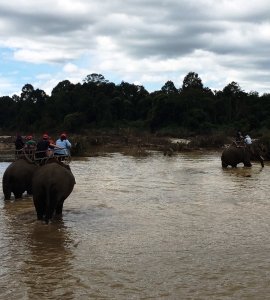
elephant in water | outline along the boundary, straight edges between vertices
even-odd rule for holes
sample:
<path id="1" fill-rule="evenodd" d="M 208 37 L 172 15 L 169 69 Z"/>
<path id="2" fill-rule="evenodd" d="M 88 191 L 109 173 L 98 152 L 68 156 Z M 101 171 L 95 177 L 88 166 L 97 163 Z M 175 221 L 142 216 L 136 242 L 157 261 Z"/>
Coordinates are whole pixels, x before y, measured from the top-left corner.
<path id="1" fill-rule="evenodd" d="M 262 148 L 259 146 L 255 144 L 248 145 L 242 142 L 241 143 L 233 142 L 228 148 L 224 150 L 221 156 L 222 166 L 223 167 L 225 168 L 229 166 L 229 165 L 235 168 L 236 168 L 238 163 L 243 163 L 245 167 L 250 167 L 252 166 L 250 162 L 251 159 L 258 159 L 260 162 L 262 167 L 264 167 L 264 162 L 262 157 L 261 156 L 262 152 Z"/>
<path id="2" fill-rule="evenodd" d="M 2 182 L 2 187 L 5 198 L 5 200 L 10 200 L 11 197 L 11 193 L 14 193 L 15 199 L 22 198 L 22 194 L 26 191 L 30 196 L 32 193 L 32 179 L 35 172 L 40 168 L 33 162 L 31 162 L 24 157 L 21 158 L 11 163 L 5 171 L 3 175 Z"/>
<path id="3" fill-rule="evenodd" d="M 47 225 L 52 218 L 54 213 L 59 215 L 62 214 L 63 204 L 65 200 L 71 193 L 73 189 L 75 184 L 75 180 L 74 176 L 71 171 L 69 166 L 55 159 L 50 159 L 45 165 L 41 166 L 39 170 L 36 172 L 34 177 L 32 181 L 33 191 L 33 198 L 34 204 L 36 211 L 38 220 L 44 220 Z"/>

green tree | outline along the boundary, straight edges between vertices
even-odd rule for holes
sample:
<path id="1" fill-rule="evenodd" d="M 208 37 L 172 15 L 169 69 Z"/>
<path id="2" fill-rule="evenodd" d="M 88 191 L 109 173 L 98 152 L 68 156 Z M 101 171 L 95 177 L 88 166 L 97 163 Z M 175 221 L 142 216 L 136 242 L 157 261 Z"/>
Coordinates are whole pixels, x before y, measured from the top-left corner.
<path id="1" fill-rule="evenodd" d="M 76 112 L 76 113 L 66 115 L 64 119 L 64 125 L 68 131 L 75 132 L 82 129 L 83 124 L 84 126 L 85 121 L 85 117 L 83 113 Z"/>
<path id="2" fill-rule="evenodd" d="M 109 100 L 110 111 L 112 119 L 112 120 L 116 121 L 124 119 L 123 118 L 124 113 L 123 106 L 123 99 L 120 98 L 122 97 L 114 97 L 114 98 Z"/>
<path id="3" fill-rule="evenodd" d="M 123 106 L 123 119 L 124 119 L 128 121 L 130 121 L 134 120 L 133 115 L 134 117 L 134 107 L 131 101 L 125 100 L 124 99 Z"/>
<path id="4" fill-rule="evenodd" d="M 18 111 L 16 108 L 16 103 L 12 98 L 8 96 L 3 96 L 5 97 L 0 97 L 0 108 L 1 106 L 0 113 L 0 127 L 2 128 L 6 128 L 11 127 L 17 123 Z"/>
<path id="5" fill-rule="evenodd" d="M 227 113 L 227 121 L 230 123 L 241 120 L 241 118 L 246 117 L 247 107 L 247 95 L 240 87 L 237 83 L 233 81 L 229 84 L 223 89 L 223 100 L 225 105 L 225 109 Z"/>
<path id="6" fill-rule="evenodd" d="M 210 122 L 209 117 L 207 113 L 200 109 L 195 108 L 186 112 L 185 115 L 183 125 L 192 131 L 196 131 L 199 129 L 203 128 L 207 122 L 209 124 Z"/>
<path id="7" fill-rule="evenodd" d="M 54 87 L 51 93 L 53 95 L 58 94 L 56 93 L 60 93 L 62 92 L 67 93 L 73 90 L 74 86 L 74 84 L 72 84 L 69 80 L 66 80 L 59 82 L 56 87 Z"/>
<path id="8" fill-rule="evenodd" d="M 107 106 L 106 111 L 105 109 L 103 120 L 101 126 L 104 127 L 110 128 L 113 127 L 113 120 L 110 108 L 110 106 Z"/>
<path id="9" fill-rule="evenodd" d="M 173 82 L 171 81 L 167 81 L 163 87 L 161 88 L 162 92 L 167 93 L 165 94 L 169 94 L 178 93 L 178 91 L 175 86 Z"/>
<path id="10" fill-rule="evenodd" d="M 99 85 L 103 83 L 108 83 L 109 81 L 105 79 L 105 77 L 103 75 L 95 73 L 93 73 L 91 74 L 86 76 L 86 77 L 83 81 L 83 82 L 88 83 L 92 82 L 96 84 L 97 85 Z"/>
<path id="11" fill-rule="evenodd" d="M 182 88 L 182 90 L 195 89 L 203 89 L 203 84 L 201 79 L 198 75 L 197 73 L 193 72 L 189 72 L 185 77 L 183 81 Z"/>
<path id="12" fill-rule="evenodd" d="M 157 95 L 153 98 L 152 105 L 152 109 L 149 111 L 147 121 L 150 127 L 151 131 L 151 132 L 155 132 L 155 130 L 162 127 L 163 126 L 167 126 L 173 123 L 174 117 L 174 113 L 175 109 L 174 102 L 169 97 L 169 96 L 163 93 Z"/>

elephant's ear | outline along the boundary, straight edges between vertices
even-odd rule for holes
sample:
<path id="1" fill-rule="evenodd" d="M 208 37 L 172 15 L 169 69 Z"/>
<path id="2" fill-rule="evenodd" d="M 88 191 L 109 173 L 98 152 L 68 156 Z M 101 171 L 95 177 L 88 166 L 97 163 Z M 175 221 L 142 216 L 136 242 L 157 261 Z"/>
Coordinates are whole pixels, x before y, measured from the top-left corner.
<path id="1" fill-rule="evenodd" d="M 254 146 L 250 146 L 250 151 L 254 156 Z"/>

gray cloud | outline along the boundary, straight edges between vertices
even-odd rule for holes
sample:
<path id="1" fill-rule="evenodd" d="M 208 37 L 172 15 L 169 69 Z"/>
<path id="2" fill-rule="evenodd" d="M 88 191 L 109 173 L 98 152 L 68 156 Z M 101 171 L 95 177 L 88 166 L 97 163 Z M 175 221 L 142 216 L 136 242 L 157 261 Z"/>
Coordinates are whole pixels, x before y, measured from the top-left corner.
<path id="1" fill-rule="evenodd" d="M 219 78 L 229 78 L 234 74 L 231 70 L 237 71 L 237 79 L 251 85 L 259 79 L 266 85 L 270 77 L 268 53 L 270 45 L 269 32 L 270 27 L 268 14 L 270 5 L 266 0 L 235 1 L 197 0 L 182 1 L 176 0 L 161 1 L 151 0 L 146 1 L 136 0 L 128 0 L 124 2 L 119 0 L 103 1 L 93 0 L 69 1 L 63 2 L 54 0 L 42 1 L 24 1 L 15 0 L 8 2 L 0 3 L 0 47 L 14 49 L 14 59 L 24 61 L 57 64 L 63 64 L 75 61 L 90 54 L 96 58 L 95 66 L 112 73 L 118 68 L 122 57 L 124 66 L 126 61 L 135 65 L 141 66 L 142 60 L 147 60 L 150 74 L 158 74 L 158 70 L 150 68 L 160 61 L 164 62 L 172 60 L 172 70 L 168 67 L 166 71 L 168 75 L 174 72 L 179 72 L 179 76 L 198 65 L 198 70 L 194 69 L 191 71 L 222 72 Z M 118 74 L 128 71 L 119 67 Z M 134 74 L 138 74 L 141 70 L 135 68 Z M 112 60 L 120 59 L 114 66 Z M 198 50 L 202 52 L 202 57 L 198 56 Z M 264 76 L 258 75 L 261 71 L 265 72 Z M 173 67 L 178 65 L 178 71 Z M 210 59 L 205 58 L 208 53 Z M 183 61 L 188 58 L 187 64 Z"/>

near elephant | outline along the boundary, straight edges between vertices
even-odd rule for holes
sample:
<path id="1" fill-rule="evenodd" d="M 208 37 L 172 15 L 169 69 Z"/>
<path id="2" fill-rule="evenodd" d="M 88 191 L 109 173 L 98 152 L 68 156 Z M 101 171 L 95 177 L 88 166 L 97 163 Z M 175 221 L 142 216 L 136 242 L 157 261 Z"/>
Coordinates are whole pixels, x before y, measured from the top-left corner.
<path id="1" fill-rule="evenodd" d="M 229 165 L 235 168 L 236 168 L 238 163 L 243 163 L 245 167 L 250 167 L 252 166 L 250 162 L 251 159 L 257 159 L 261 162 L 261 166 L 264 167 L 264 162 L 262 156 L 261 158 L 262 152 L 262 148 L 259 146 L 255 144 L 248 145 L 244 143 L 239 143 L 233 142 L 228 148 L 224 150 L 221 156 L 222 166 L 222 167 L 226 168 Z"/>
<path id="2" fill-rule="evenodd" d="M 53 214 L 62 214 L 63 204 L 65 200 L 71 193 L 74 187 L 75 179 L 71 171 L 69 166 L 55 159 L 50 159 L 45 165 L 41 166 L 39 170 L 36 172 L 34 177 L 32 181 L 33 191 L 33 198 L 34 204 L 36 211 L 38 220 L 44 220 L 47 225 L 52 218 Z"/>
<path id="3" fill-rule="evenodd" d="M 27 194 L 32 194 L 32 179 L 35 172 L 40 168 L 35 163 L 30 161 L 23 157 L 11 163 L 5 171 L 3 175 L 2 182 L 2 187 L 5 198 L 5 200 L 10 200 L 11 196 L 11 193 L 14 193 L 15 199 L 22 198 L 22 195 L 26 190 Z"/>

